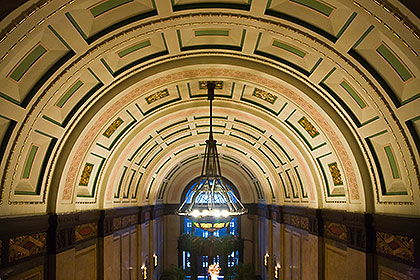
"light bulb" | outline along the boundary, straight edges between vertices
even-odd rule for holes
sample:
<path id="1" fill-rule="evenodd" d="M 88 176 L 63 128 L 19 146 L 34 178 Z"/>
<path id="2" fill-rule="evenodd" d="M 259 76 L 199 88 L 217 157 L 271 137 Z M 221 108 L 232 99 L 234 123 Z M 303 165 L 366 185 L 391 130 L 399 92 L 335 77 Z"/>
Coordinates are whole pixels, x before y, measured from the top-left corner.
<path id="1" fill-rule="evenodd" d="M 223 217 L 228 217 L 229 216 L 229 212 L 227 210 L 223 210 L 222 209 L 221 214 Z"/>
<path id="2" fill-rule="evenodd" d="M 191 214 L 192 216 L 196 218 L 200 216 L 200 212 L 198 210 L 194 210 Z"/>

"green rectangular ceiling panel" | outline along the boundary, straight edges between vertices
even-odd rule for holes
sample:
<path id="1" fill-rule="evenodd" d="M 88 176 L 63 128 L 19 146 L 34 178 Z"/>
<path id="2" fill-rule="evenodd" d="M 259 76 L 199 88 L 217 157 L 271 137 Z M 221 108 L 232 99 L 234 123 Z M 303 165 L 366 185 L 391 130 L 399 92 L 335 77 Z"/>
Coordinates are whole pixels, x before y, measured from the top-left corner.
<path id="1" fill-rule="evenodd" d="M 405 66 L 401 63 L 399 59 L 384 45 L 382 43 L 376 50 L 388 63 L 397 73 L 401 78 L 403 81 L 407 81 L 408 79 L 412 78 L 412 76 Z"/>
<path id="2" fill-rule="evenodd" d="M 195 36 L 229 36 L 229 30 L 194 30 Z"/>
<path id="3" fill-rule="evenodd" d="M 398 169 L 397 163 L 395 160 L 395 159 L 391 146 L 387 145 L 389 146 L 385 146 L 384 149 L 388 159 L 391 169 L 393 178 L 395 179 L 399 179 L 400 177 L 400 175 Z"/>
<path id="4" fill-rule="evenodd" d="M 83 84 L 84 83 L 79 80 L 64 94 L 56 104 L 58 107 L 62 108 L 68 100 Z"/>
<path id="5" fill-rule="evenodd" d="M 353 89 L 346 81 L 342 81 L 340 84 L 350 95 L 358 104 L 362 109 L 366 107 L 367 106 L 363 100 Z"/>
<path id="6" fill-rule="evenodd" d="M 96 17 L 104 13 L 117 7 L 133 1 L 134 0 L 109 0 L 97 6 L 90 9 L 90 11 L 94 17 Z"/>
<path id="7" fill-rule="evenodd" d="M 30 174 L 33 164 L 35 157 L 39 148 L 38 146 L 31 145 L 31 149 L 27 158 L 23 173 L 22 178 L 27 179 L 29 178 Z"/>
<path id="8" fill-rule="evenodd" d="M 294 47 L 283 43 L 275 40 L 274 41 L 272 45 L 279 48 L 283 49 L 296 55 L 302 58 L 304 58 L 306 54 L 306 53 Z"/>
<path id="9" fill-rule="evenodd" d="M 41 45 L 39 45 L 33 49 L 26 57 L 15 69 L 10 76 L 10 77 L 16 81 L 19 81 L 23 76 L 30 68 L 43 54 L 47 52 L 47 50 Z"/>
<path id="10" fill-rule="evenodd" d="M 121 58 L 131 53 L 146 47 L 150 46 L 151 44 L 150 40 L 145 40 L 147 41 L 141 42 L 139 43 L 123 50 L 119 52 L 118 53 L 119 57 Z"/>
<path id="11" fill-rule="evenodd" d="M 333 10 L 333 8 L 319 1 L 313 0 L 291 0 L 291 1 L 305 6 L 314 10 L 327 16 L 329 16 Z"/>

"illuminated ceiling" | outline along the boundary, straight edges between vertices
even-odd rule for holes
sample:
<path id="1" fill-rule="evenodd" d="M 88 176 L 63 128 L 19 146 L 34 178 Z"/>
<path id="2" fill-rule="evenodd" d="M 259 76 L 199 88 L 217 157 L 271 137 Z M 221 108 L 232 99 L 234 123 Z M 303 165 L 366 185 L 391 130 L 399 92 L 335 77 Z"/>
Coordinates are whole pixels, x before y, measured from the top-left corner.
<path id="1" fill-rule="evenodd" d="M 28 2 L 1 21 L 0 101 L 1 213 L 5 215 L 30 213 L 61 212 L 160 203 L 179 203 L 184 183 L 199 175 L 209 126 L 205 81 L 215 81 L 217 85 L 214 106 L 216 140 L 220 143 L 222 173 L 238 187 L 243 202 L 283 204 L 357 211 L 420 214 L 419 179 L 420 80 L 419 61 L 420 46 L 419 19 L 401 4 L 378 1 L 258 0 L 207 1 L 133 0 L 77 1 Z"/>

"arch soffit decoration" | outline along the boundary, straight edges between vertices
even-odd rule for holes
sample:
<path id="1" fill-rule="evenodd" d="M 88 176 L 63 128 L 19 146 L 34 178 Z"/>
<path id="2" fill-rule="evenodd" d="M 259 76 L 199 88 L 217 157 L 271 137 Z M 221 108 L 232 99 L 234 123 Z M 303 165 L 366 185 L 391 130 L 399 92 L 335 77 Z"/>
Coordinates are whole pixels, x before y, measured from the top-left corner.
<path id="1" fill-rule="evenodd" d="M 2 161 L 1 206 L 3 214 L 48 211 L 61 211 L 149 203 L 165 198 L 165 191 L 177 193 L 168 177 L 181 178 L 200 162 L 207 112 L 199 81 L 214 80 L 224 83 L 217 94 L 215 111 L 218 115 L 222 160 L 231 179 L 247 178 L 251 202 L 259 198 L 271 203 L 307 205 L 311 207 L 345 208 L 357 211 L 397 212 L 415 214 L 419 211 L 418 145 L 418 100 L 418 19 L 410 16 L 402 18 L 395 7 L 364 0 L 346 5 L 331 1 L 320 11 L 306 5 L 271 1 L 264 11 L 255 4 L 236 3 L 217 13 L 199 6 L 186 6 L 175 1 L 171 9 L 141 0 L 105 11 L 89 2 L 62 1 L 29 8 L 14 29 L 6 28 L 0 46 L 4 54 L 1 60 L 2 78 Z M 301 8 L 314 16 L 304 28 L 298 15 Z M 143 156 L 153 168 L 136 167 L 131 163 Z M 187 121 L 178 123 L 172 121 L 181 116 Z M 229 67 L 226 61 L 236 61 L 236 67 Z M 0 25 L 8 26 L 8 17 Z M 178 142 L 172 148 L 168 141 Z M 148 127 L 141 126 L 150 119 Z M 185 114 L 196 110 L 196 115 Z M 160 122 L 166 114 L 166 122 Z"/>

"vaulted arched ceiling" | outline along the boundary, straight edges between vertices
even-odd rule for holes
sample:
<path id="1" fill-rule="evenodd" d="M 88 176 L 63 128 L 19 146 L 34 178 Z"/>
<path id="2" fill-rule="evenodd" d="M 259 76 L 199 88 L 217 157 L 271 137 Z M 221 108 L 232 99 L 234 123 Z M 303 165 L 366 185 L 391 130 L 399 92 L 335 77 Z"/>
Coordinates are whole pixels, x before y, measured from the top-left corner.
<path id="1" fill-rule="evenodd" d="M 244 202 L 297 205 L 318 208 L 346 209 L 351 211 L 419 214 L 419 151 L 420 107 L 419 56 L 419 19 L 398 2 L 371 1 L 245 0 L 217 1 L 135 0 L 73 1 L 29 1 L 11 13 L 0 24 L 2 30 L 0 70 L 1 204 L 1 214 L 60 212 L 160 203 L 178 203 L 185 184 L 200 174 L 202 156 L 209 126 L 206 81 L 216 81 L 216 98 L 214 102 L 215 130 L 224 175 L 237 186 Z"/>

